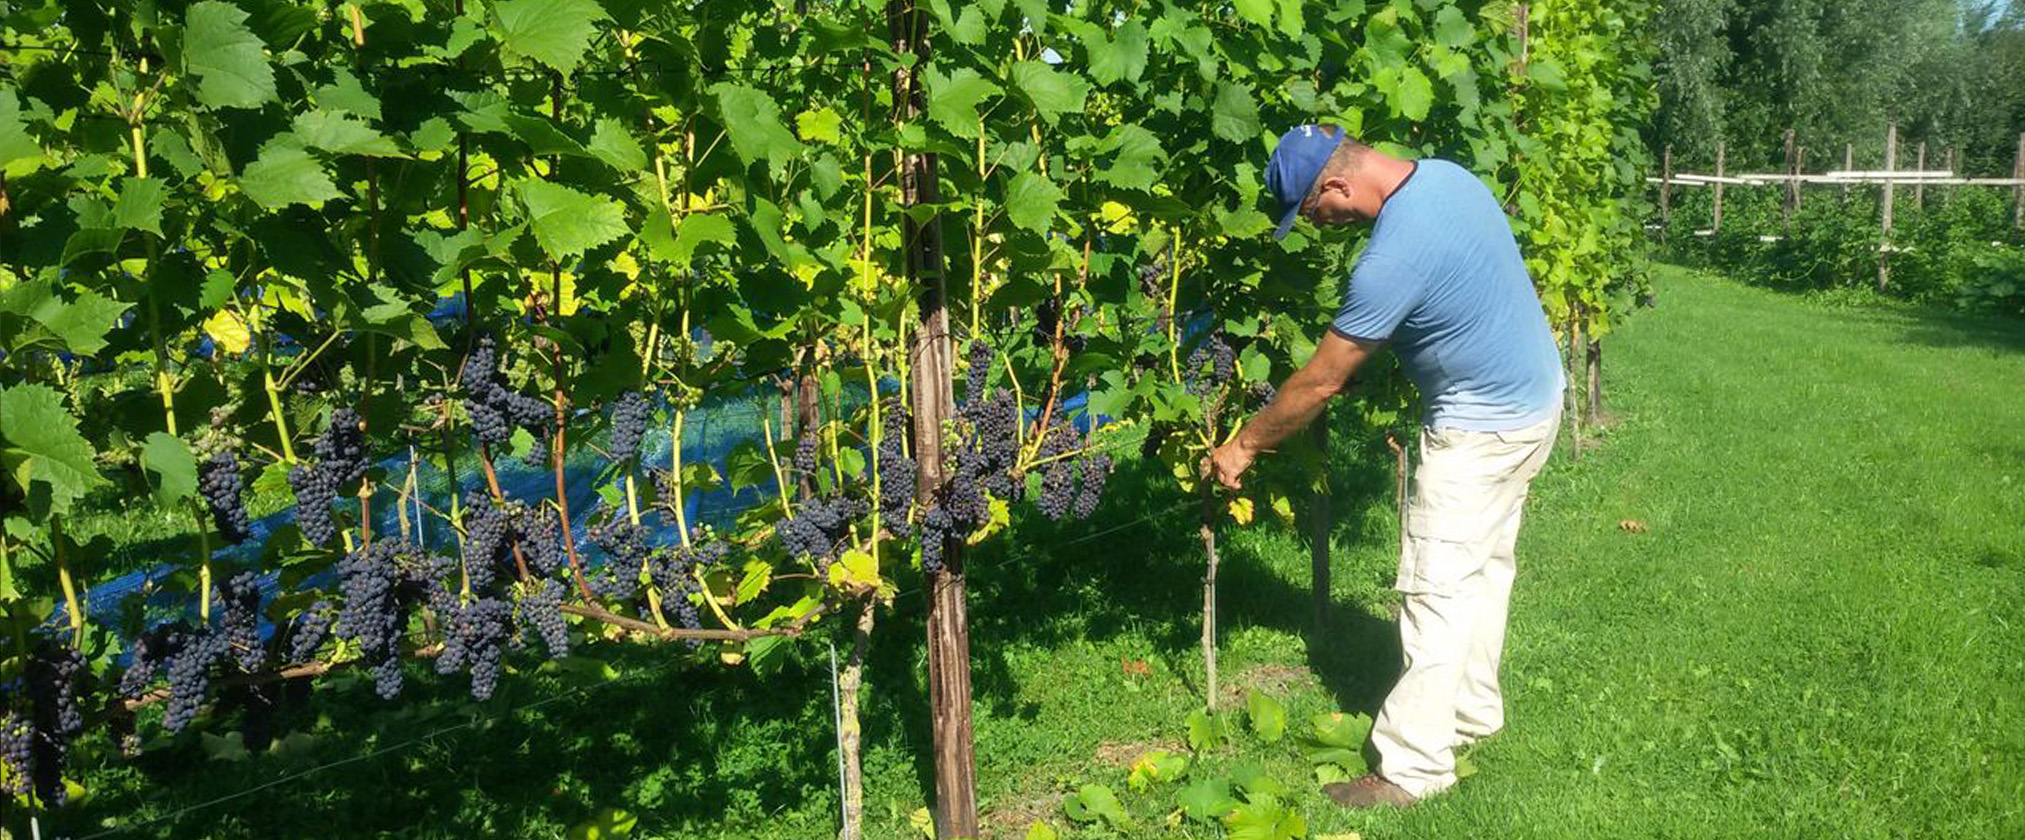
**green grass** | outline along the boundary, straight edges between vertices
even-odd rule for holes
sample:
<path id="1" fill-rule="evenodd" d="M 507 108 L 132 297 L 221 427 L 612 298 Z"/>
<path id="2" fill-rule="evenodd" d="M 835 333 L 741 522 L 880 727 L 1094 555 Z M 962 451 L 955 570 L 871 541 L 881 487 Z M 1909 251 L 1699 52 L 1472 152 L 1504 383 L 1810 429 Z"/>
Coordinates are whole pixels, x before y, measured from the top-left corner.
<path id="1" fill-rule="evenodd" d="M 1659 308 L 1638 314 L 1607 342 L 1606 394 L 1614 424 L 1578 461 L 1566 441 L 1534 488 L 1505 662 L 1510 727 L 1471 756 L 1479 771 L 1451 792 L 1403 812 L 1347 813 L 1326 802 L 1292 740 L 1264 746 L 1248 735 L 1199 759 L 1192 776 L 1222 776 L 1252 764 L 1286 785 L 1314 835 L 1358 831 L 1366 838 L 1881 837 L 2025 837 L 2025 344 L 2019 324 L 1921 313 L 1833 308 L 1707 276 L 1667 270 L 1658 278 Z M 290 715 L 304 733 L 292 750 L 241 761 L 210 761 L 199 738 L 168 739 L 130 765 L 94 741 L 92 796 L 67 823 L 74 837 L 116 820 L 154 817 L 293 772 L 409 740 L 462 720 L 479 723 L 123 835 L 195 837 L 554 837 L 603 806 L 638 813 L 637 837 L 816 837 L 834 832 L 836 802 L 826 647 L 816 642 L 778 674 L 678 666 L 679 650 L 619 652 L 621 682 L 582 681 L 548 670 L 513 678 L 490 705 L 458 703 L 459 684 L 426 681 L 390 713 L 362 686 L 339 685 Z M 1024 523 L 974 562 L 971 605 L 979 789 L 988 837 L 1019 837 L 1037 817 L 1076 837 L 1107 836 L 1063 817 L 1061 794 L 1084 782 L 1112 786 L 1134 816 L 1123 837 L 1221 836 L 1220 827 L 1166 824 L 1176 785 L 1128 792 L 1124 763 L 1148 748 L 1184 749 L 1186 715 L 1199 705 L 1200 544 L 1172 489 L 1139 465 L 1127 466 L 1099 524 Z M 1399 666 L 1388 587 L 1398 545 L 1389 455 L 1371 446 L 1338 457 L 1335 617 L 1318 635 L 1309 625 L 1308 549 L 1288 528 L 1270 524 L 1227 535 L 1222 586 L 1222 669 L 1234 706 L 1254 687 L 1287 703 L 1296 725 L 1318 711 L 1373 712 Z M 904 837 L 931 789 L 919 594 L 906 594 L 881 618 L 865 701 L 867 808 L 872 837 Z M 1155 522 L 1103 532 L 1158 512 Z"/>

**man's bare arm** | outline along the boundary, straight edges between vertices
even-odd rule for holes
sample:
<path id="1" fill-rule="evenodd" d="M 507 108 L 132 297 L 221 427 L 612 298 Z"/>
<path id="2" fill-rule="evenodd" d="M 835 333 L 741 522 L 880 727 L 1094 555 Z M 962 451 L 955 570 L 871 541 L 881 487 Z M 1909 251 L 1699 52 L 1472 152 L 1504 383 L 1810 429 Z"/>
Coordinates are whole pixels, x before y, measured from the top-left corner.
<path id="1" fill-rule="evenodd" d="M 1279 388 L 1273 400 L 1247 423 L 1233 440 L 1211 454 L 1208 466 L 1218 481 L 1235 490 L 1241 486 L 1239 478 L 1259 453 L 1270 449 L 1315 419 L 1333 396 L 1340 393 L 1356 370 L 1379 346 L 1353 341 L 1332 332 L 1325 336 L 1310 360 Z"/>
<path id="2" fill-rule="evenodd" d="M 1279 388 L 1273 400 L 1244 426 L 1237 437 L 1237 442 L 1252 454 L 1269 450 L 1314 420 L 1332 397 L 1341 392 L 1357 369 L 1376 350 L 1377 345 L 1364 344 L 1347 339 L 1332 331 L 1326 335 L 1309 361 Z"/>

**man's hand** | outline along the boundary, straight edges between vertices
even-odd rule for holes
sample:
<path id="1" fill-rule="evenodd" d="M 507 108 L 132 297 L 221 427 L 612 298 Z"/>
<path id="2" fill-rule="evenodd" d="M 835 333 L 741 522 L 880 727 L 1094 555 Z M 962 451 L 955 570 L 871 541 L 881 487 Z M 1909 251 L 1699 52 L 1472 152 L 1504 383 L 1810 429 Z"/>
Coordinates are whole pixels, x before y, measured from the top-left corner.
<path id="1" fill-rule="evenodd" d="M 1240 478 L 1253 462 L 1256 454 L 1244 446 L 1240 436 L 1216 448 L 1205 460 L 1208 474 L 1225 487 L 1232 490 L 1239 490 L 1242 486 Z"/>

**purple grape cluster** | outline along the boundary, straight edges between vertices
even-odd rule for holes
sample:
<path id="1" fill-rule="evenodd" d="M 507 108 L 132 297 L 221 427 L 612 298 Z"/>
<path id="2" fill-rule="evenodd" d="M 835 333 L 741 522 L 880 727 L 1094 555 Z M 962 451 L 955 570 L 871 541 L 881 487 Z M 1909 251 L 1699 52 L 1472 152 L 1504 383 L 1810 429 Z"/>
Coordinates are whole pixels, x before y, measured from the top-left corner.
<path id="1" fill-rule="evenodd" d="M 1063 305 L 1059 299 L 1049 298 L 1041 302 L 1036 308 L 1036 320 L 1031 332 L 1032 341 L 1037 348 L 1052 348 L 1056 329 L 1060 326 L 1063 316 Z M 1064 349 L 1071 353 L 1081 352 L 1087 346 L 1085 337 L 1074 334 L 1065 329 L 1063 337 Z"/>
<path id="2" fill-rule="evenodd" d="M 812 479 L 817 473 L 819 462 L 818 435 L 813 432 L 805 432 L 798 441 L 792 461 L 792 467 L 798 476 Z"/>
<path id="3" fill-rule="evenodd" d="M 868 506 L 864 501 L 840 494 L 805 500 L 795 508 L 794 515 L 781 521 L 776 528 L 777 535 L 790 556 L 813 558 L 824 568 L 836 557 L 838 540 L 843 539 L 851 522 L 868 511 Z"/>
<path id="4" fill-rule="evenodd" d="M 467 494 L 464 507 L 465 537 L 460 550 L 466 573 L 473 589 L 489 590 L 501 572 L 510 565 L 514 522 L 514 516 L 507 508 L 494 504 L 489 495 L 475 491 Z"/>
<path id="5" fill-rule="evenodd" d="M 119 691 L 123 697 L 130 700 L 140 698 L 151 683 L 161 662 L 165 660 L 168 655 L 171 629 L 164 627 L 147 629 L 135 636 L 128 664 L 121 676 Z"/>
<path id="6" fill-rule="evenodd" d="M 338 408 L 332 412 L 329 425 L 314 443 L 315 463 L 299 464 L 289 470 L 288 481 L 297 498 L 296 518 L 305 536 L 313 544 L 326 545 L 336 538 L 338 532 L 330 510 L 343 488 L 362 479 L 366 474 L 368 450 L 357 412 L 349 408 Z"/>
<path id="7" fill-rule="evenodd" d="M 903 537 L 910 533 L 910 518 L 915 497 L 919 465 L 906 454 L 906 437 L 912 430 L 907 412 L 896 402 L 885 409 L 881 443 L 876 451 L 876 466 L 880 480 L 879 503 L 883 524 L 893 534 Z"/>
<path id="8" fill-rule="evenodd" d="M 419 584 L 435 588 L 427 570 L 420 575 L 405 574 L 399 559 L 419 553 L 399 539 L 382 538 L 350 553 L 337 565 L 345 602 L 339 612 L 336 627 L 338 635 L 359 644 L 363 660 L 374 667 L 376 691 L 384 698 L 392 699 L 402 688 L 401 643 L 413 597 L 407 590 Z"/>
<path id="9" fill-rule="evenodd" d="M 250 520 L 243 501 L 245 486 L 236 455 L 231 450 L 224 450 L 213 455 L 203 463 L 199 470 L 198 487 L 207 504 L 216 527 L 228 543 L 237 544 L 246 540 L 250 530 Z"/>
<path id="10" fill-rule="evenodd" d="M 207 696 L 212 665 L 228 653 L 229 643 L 226 635 L 208 628 L 192 628 L 180 625 L 170 639 L 165 661 L 170 694 L 165 705 L 163 724 L 171 732 L 179 732 L 194 719 Z"/>
<path id="11" fill-rule="evenodd" d="M 560 658 L 568 654 L 569 646 L 566 621 L 561 609 L 567 587 L 560 581 L 551 578 L 534 582 L 531 591 L 521 600 L 521 611 L 524 621 L 533 625 L 552 658 Z"/>
<path id="12" fill-rule="evenodd" d="M 705 529 L 694 530 L 688 543 L 656 555 L 649 571 L 656 586 L 663 593 L 664 603 L 672 606 L 677 614 L 677 621 L 683 628 L 696 629 L 702 627 L 700 611 L 693 597 L 701 588 L 695 577 L 696 570 L 707 570 L 723 564 L 730 555 L 731 545 Z M 699 644 L 692 639 L 691 648 Z"/>
<path id="13" fill-rule="evenodd" d="M 28 793 L 35 770 L 34 732 L 30 722 L 10 709 L 0 713 L 0 768 L 4 768 L 4 785 L 0 785 L 0 792 L 10 796 L 18 796 Z"/>
<path id="14" fill-rule="evenodd" d="M 1213 333 L 1190 354 L 1184 367 L 1185 386 L 1188 393 L 1201 397 L 1207 397 L 1218 392 L 1236 374 L 1235 351 L 1218 333 Z"/>
<path id="15" fill-rule="evenodd" d="M 608 556 L 602 574 L 593 577 L 594 591 L 602 597 L 613 600 L 622 600 L 630 597 L 637 588 L 640 570 L 649 565 L 650 548 L 645 528 L 623 517 L 616 517 L 599 526 L 592 527 L 587 534 L 593 544 Z"/>
<path id="16" fill-rule="evenodd" d="M 638 391 L 627 391 L 615 404 L 612 411 L 609 453 L 613 462 L 623 465 L 630 465 L 637 454 L 652 412 L 652 405 L 645 395 Z"/>
<path id="17" fill-rule="evenodd" d="M 1071 420 L 1058 412 L 1038 450 L 1038 457 L 1047 462 L 1037 506 L 1051 520 L 1060 521 L 1071 516 L 1077 519 L 1087 518 L 1099 503 L 1113 463 L 1109 455 L 1084 451 L 1087 441 Z"/>
<path id="18" fill-rule="evenodd" d="M 242 742 L 246 749 L 255 752 L 264 752 L 272 744 L 273 722 L 276 711 L 276 691 L 272 685 L 261 683 L 244 683 L 227 688 L 221 700 L 225 706 L 238 708 L 242 714 L 241 724 Z"/>
<path id="19" fill-rule="evenodd" d="M 259 575 L 252 571 L 241 571 L 228 578 L 217 587 L 218 601 L 222 607 L 221 630 L 226 635 L 227 643 L 242 672 L 251 674 L 259 671 L 266 663 L 267 653 L 258 633 L 261 595 L 258 587 Z"/>
<path id="20" fill-rule="evenodd" d="M 562 542 L 560 512 L 544 505 L 537 505 L 522 512 L 516 523 L 516 534 L 525 558 L 534 574 L 540 577 L 550 577 L 565 564 L 568 558 Z"/>
<path id="21" fill-rule="evenodd" d="M 443 650 L 435 663 L 438 673 L 447 674 L 467 669 L 471 676 L 471 696 L 480 701 L 489 699 L 497 688 L 503 656 L 503 646 L 512 634 L 512 606 L 507 602 L 496 598 L 476 597 L 445 614 L 446 624 Z"/>
<path id="22" fill-rule="evenodd" d="M 329 637 L 333 621 L 331 606 L 327 601 L 318 601 L 297 617 L 290 643 L 290 661 L 298 663 L 312 661 L 323 644 Z"/>
<path id="23" fill-rule="evenodd" d="M 1277 392 L 1275 386 L 1268 382 L 1258 382 L 1252 386 L 1251 390 L 1253 398 L 1261 405 L 1269 404 L 1276 398 Z"/>
<path id="24" fill-rule="evenodd" d="M 930 574 L 942 570 L 945 545 L 964 540 L 990 519 L 989 497 L 996 497 L 1010 503 L 1024 495 L 1024 487 L 1014 474 L 1019 459 L 1019 406 L 1013 393 L 1002 388 L 986 393 L 985 377 L 996 360 L 995 351 L 983 341 L 973 341 L 970 350 L 971 376 L 966 400 L 959 410 L 960 425 L 952 446 L 946 439 L 945 451 L 954 455 L 955 471 L 938 499 L 923 512 L 920 522 L 923 566 Z"/>
<path id="25" fill-rule="evenodd" d="M 973 339 L 968 349 L 965 400 L 965 405 L 980 401 L 986 396 L 991 370 L 996 358 L 995 350 L 986 342 L 980 339 Z"/>
<path id="26" fill-rule="evenodd" d="M 49 805 L 62 805 L 67 794 L 61 778 L 73 738 L 83 729 L 83 718 L 77 701 L 78 683 L 85 667 L 80 651 L 66 644 L 43 638 L 36 646 L 26 665 L 25 674 L 31 710 L 33 764 L 30 775 L 37 796 Z"/>
<path id="27" fill-rule="evenodd" d="M 464 365 L 460 379 L 466 393 L 465 407 L 472 420 L 476 435 L 481 443 L 490 446 L 499 446 L 510 442 L 514 428 L 536 428 L 552 416 L 550 405 L 511 390 L 500 373 L 498 352 L 491 336 L 481 337 Z"/>

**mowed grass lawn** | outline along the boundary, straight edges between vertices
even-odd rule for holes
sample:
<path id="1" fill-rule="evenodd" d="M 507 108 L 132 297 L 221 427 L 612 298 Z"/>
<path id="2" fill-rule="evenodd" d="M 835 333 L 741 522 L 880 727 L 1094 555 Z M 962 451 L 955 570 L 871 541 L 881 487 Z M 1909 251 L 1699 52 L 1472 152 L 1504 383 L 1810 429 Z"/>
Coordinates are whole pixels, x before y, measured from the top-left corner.
<path id="1" fill-rule="evenodd" d="M 1190 778 L 1228 777 L 1251 767 L 1280 782 L 1313 836 L 1357 832 L 1364 838 L 2025 838 L 2025 329 L 2018 322 L 1829 307 L 1701 274 L 1663 270 L 1657 309 L 1637 313 L 1607 343 L 1606 396 L 1613 423 L 1577 460 L 1567 439 L 1535 487 L 1525 529 L 1505 666 L 1510 726 L 1471 755 L 1478 770 L 1453 791 L 1405 811 L 1347 813 L 1327 802 L 1293 739 L 1262 745 L 1233 713 L 1234 743 L 1197 758 Z M 297 717 L 319 740 L 300 754 L 211 763 L 189 735 L 127 768 L 108 758 L 73 833 L 159 816 L 140 837 L 555 837 L 602 806 L 638 814 L 634 837 L 821 837 L 836 830 L 827 650 L 818 645 L 784 673 L 664 671 L 664 653 L 627 656 L 631 677 L 531 710 L 510 710 L 559 690 L 551 671 L 507 679 L 506 696 L 474 708 L 455 702 L 462 683 L 421 684 L 401 713 L 374 711 L 368 688 L 351 687 Z M 987 837 L 1020 837 L 1038 819 L 1073 837 L 1221 837 L 1223 827 L 1172 819 L 1179 782 L 1129 790 L 1126 764 L 1148 749 L 1186 750 L 1186 716 L 1202 702 L 1197 650 L 1201 548 L 1171 485 L 1140 465 L 1122 471 L 1101 522 L 1055 527 L 1028 521 L 974 559 L 972 604 L 979 784 Z M 1227 534 L 1221 605 L 1227 710 L 1254 689 L 1284 701 L 1298 730 L 1318 711 L 1374 712 L 1399 664 L 1389 589 L 1398 544 L 1389 455 L 1370 445 L 1338 456 L 1334 617 L 1319 634 L 1310 625 L 1308 547 L 1290 528 L 1270 524 Z M 922 679 L 921 596 L 912 593 L 882 616 L 866 694 L 868 827 L 873 837 L 920 837 L 909 818 L 932 791 Z M 490 721 L 178 817 L 174 810 L 328 761 L 395 744 L 469 715 Z M 1118 828 L 1071 823 L 1062 796 L 1089 782 L 1117 790 L 1131 819 Z"/>

